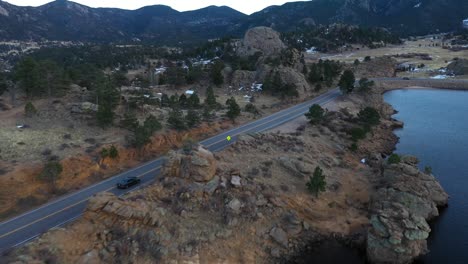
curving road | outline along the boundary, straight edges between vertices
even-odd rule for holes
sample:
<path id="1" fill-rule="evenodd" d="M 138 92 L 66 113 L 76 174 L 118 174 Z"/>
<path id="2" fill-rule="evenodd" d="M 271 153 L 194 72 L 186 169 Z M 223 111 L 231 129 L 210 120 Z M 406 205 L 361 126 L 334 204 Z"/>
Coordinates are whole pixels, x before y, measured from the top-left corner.
<path id="1" fill-rule="evenodd" d="M 24 244 L 52 228 L 61 226 L 78 218 L 83 212 L 90 197 L 99 192 L 108 191 L 120 196 L 148 184 L 152 182 L 159 173 L 164 157 L 161 157 L 98 183 L 76 192 L 65 196 L 37 208 L 21 215 L 0 223 L 0 254 L 13 248 Z M 265 131 L 283 124 L 301 116 L 308 111 L 309 107 L 313 104 L 318 104 L 323 105 L 335 99 L 341 94 L 337 88 L 318 97 L 290 108 L 281 111 L 264 118 L 254 121 L 200 142 L 205 147 L 214 152 L 221 150 L 235 142 L 240 134 L 260 132 Z M 117 182 L 128 176 L 135 176 L 141 178 L 141 184 L 132 188 L 125 190 L 120 190 L 115 187 Z M 232 136 L 231 142 L 226 140 L 226 136 Z"/>

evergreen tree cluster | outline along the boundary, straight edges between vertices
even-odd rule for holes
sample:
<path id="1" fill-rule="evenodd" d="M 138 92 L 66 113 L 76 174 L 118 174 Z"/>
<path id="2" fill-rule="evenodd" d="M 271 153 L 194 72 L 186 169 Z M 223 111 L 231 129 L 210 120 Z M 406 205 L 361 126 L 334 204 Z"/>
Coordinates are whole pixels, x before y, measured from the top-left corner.
<path id="1" fill-rule="evenodd" d="M 64 70 L 51 60 L 36 61 L 36 60 L 30 57 L 26 57 L 18 63 L 14 69 L 14 75 L 13 73 L 14 80 L 18 83 L 20 87 L 28 97 L 41 96 L 47 95 L 52 96 L 62 94 L 68 87 L 70 80 Z"/>
<path id="2" fill-rule="evenodd" d="M 327 26 L 322 25 L 316 26 L 303 26 L 294 31 L 289 32 L 282 34 L 283 41 L 288 44 L 288 46 L 293 47 L 299 50 L 304 51 L 314 46 L 318 51 L 325 52 L 335 51 L 346 45 L 355 44 L 359 44 L 374 48 L 380 47 L 382 45 L 375 43 L 392 44 L 399 44 L 403 41 L 396 35 L 383 28 L 369 28 L 358 26 L 334 24 Z"/>
<path id="3" fill-rule="evenodd" d="M 370 107 L 366 107 L 359 112 L 356 121 L 357 125 L 349 130 L 348 133 L 351 137 L 353 144 L 351 148 L 355 150 L 357 149 L 357 144 L 359 140 L 365 139 L 366 135 L 373 129 L 371 128 L 380 124 L 380 115 L 378 111 L 374 108 Z"/>
<path id="4" fill-rule="evenodd" d="M 342 66 L 339 61 L 327 60 L 324 61 L 319 59 L 318 63 L 313 63 L 310 67 L 308 71 L 308 81 L 312 84 L 320 85 L 324 84 L 327 86 L 333 85 L 333 81 L 341 74 Z"/>

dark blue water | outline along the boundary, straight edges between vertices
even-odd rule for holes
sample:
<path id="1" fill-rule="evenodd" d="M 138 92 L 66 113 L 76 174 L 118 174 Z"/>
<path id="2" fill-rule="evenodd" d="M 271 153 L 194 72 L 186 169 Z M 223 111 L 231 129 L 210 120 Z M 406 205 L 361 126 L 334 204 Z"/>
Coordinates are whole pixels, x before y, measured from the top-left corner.
<path id="1" fill-rule="evenodd" d="M 421 263 L 468 263 L 468 92 L 464 91 L 434 90 L 398 90 L 389 92 L 384 95 L 385 101 L 391 104 L 399 113 L 393 117 L 405 123 L 404 128 L 394 132 L 400 137 L 396 152 L 400 154 L 409 154 L 417 156 L 421 160 L 420 167 L 431 166 L 435 175 L 450 196 L 449 207 L 442 212 L 440 217 L 431 224 L 432 232 L 428 242 L 430 253 L 421 259 Z"/>

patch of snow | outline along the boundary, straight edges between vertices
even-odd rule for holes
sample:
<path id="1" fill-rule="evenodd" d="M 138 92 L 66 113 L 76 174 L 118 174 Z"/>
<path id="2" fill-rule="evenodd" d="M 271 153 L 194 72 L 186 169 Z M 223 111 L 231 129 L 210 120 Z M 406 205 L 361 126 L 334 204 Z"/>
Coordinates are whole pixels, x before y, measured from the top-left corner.
<path id="1" fill-rule="evenodd" d="M 432 79 L 446 79 L 451 77 L 447 75 L 438 75 L 430 77 Z"/>
<path id="2" fill-rule="evenodd" d="M 256 92 L 264 90 L 263 89 L 263 84 L 261 84 L 253 83 L 251 87 L 251 90 Z"/>
<path id="3" fill-rule="evenodd" d="M 306 50 L 306 53 L 310 54 L 314 54 L 317 53 L 316 47 L 311 47 L 311 48 Z"/>

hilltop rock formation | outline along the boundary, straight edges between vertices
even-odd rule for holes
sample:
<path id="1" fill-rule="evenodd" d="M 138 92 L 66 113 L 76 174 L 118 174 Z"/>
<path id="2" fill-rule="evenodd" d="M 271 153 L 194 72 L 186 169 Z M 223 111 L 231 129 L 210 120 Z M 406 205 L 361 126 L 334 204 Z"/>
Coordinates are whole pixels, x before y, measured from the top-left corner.
<path id="1" fill-rule="evenodd" d="M 448 196 L 441 186 L 433 176 L 419 171 L 417 167 L 417 159 L 413 157 L 405 157 L 401 163 L 386 166 L 381 181 L 382 185 L 372 197 L 370 205 L 371 216 L 370 220 L 371 226 L 368 231 L 367 254 L 369 260 L 373 263 L 411 263 L 415 258 L 428 252 L 426 240 L 431 230 L 427 221 L 439 215 L 437 207 L 448 205 Z"/>
<path id="2" fill-rule="evenodd" d="M 268 27 L 256 27 L 247 31 L 243 40 L 242 45 L 237 51 L 238 55 L 243 56 L 249 56 L 253 55 L 258 52 L 260 52 L 265 56 L 276 55 L 280 53 L 286 46 L 282 41 L 279 33 Z"/>

